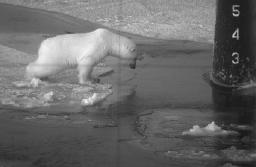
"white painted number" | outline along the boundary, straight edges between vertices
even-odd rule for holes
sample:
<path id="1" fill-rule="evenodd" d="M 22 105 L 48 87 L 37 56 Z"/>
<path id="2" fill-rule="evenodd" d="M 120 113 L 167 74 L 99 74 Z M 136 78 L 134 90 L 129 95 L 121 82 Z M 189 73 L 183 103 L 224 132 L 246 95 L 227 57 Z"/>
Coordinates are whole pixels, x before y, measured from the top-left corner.
<path id="1" fill-rule="evenodd" d="M 232 13 L 234 17 L 239 17 L 240 15 L 240 9 L 239 11 L 240 5 L 232 5 Z"/>
<path id="2" fill-rule="evenodd" d="M 235 64 L 239 64 L 239 53 L 235 52 L 233 52 L 232 55 L 232 63 Z"/>
<path id="3" fill-rule="evenodd" d="M 240 15 L 240 9 L 239 11 L 240 5 L 232 5 L 232 13 L 233 17 L 239 17 Z M 235 64 L 239 64 L 240 60 L 240 56 L 238 52 L 233 52 L 232 55 L 232 63 Z M 232 38 L 238 40 L 239 40 L 240 36 L 239 32 L 239 28 L 237 28 L 232 35 Z"/>
<path id="4" fill-rule="evenodd" d="M 239 40 L 239 28 L 237 28 L 232 35 L 232 38 Z"/>

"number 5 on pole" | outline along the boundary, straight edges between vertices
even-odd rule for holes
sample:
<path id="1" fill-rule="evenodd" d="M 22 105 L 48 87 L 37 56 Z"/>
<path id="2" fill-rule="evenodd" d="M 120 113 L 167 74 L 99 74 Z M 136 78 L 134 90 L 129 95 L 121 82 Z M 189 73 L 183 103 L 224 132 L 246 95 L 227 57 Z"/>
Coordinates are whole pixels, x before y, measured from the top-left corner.
<path id="1" fill-rule="evenodd" d="M 240 15 L 240 9 L 239 11 L 240 5 L 233 5 L 232 8 L 232 13 L 234 17 L 239 17 Z"/>

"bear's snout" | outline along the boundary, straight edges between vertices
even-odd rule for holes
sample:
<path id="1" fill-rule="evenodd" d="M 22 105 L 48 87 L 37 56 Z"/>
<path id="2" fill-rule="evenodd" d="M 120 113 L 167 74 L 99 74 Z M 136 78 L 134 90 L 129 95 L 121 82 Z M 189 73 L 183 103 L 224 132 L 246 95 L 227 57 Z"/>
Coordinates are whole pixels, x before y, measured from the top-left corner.
<path id="1" fill-rule="evenodd" d="M 31 63 L 27 65 L 25 73 L 25 79 L 32 79 L 33 77 L 32 69 L 33 63 Z"/>
<path id="2" fill-rule="evenodd" d="M 136 59 L 134 59 L 129 65 L 131 69 L 136 69 Z"/>

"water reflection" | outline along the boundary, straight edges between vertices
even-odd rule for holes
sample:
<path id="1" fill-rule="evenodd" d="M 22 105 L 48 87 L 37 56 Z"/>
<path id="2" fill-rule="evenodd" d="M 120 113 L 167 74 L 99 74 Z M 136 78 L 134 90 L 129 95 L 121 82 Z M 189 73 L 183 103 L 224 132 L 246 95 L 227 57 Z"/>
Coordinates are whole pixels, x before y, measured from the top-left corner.
<path id="1" fill-rule="evenodd" d="M 228 128 L 239 132 L 239 135 L 231 138 L 225 138 L 216 143 L 216 150 L 222 150 L 223 155 L 226 161 L 237 165 L 248 166 L 255 166 L 255 158 L 252 158 L 255 151 L 256 136 L 255 133 L 255 122 L 256 100 L 256 94 L 254 89 L 235 90 L 230 88 L 221 88 L 215 85 L 212 85 L 212 98 L 214 106 L 216 121 L 220 122 Z"/>
<path id="2" fill-rule="evenodd" d="M 221 113 L 225 115 L 229 115 L 230 116 L 228 121 L 231 121 L 240 124 L 247 124 L 252 125 L 254 124 L 256 107 L 256 94 L 254 93 L 248 93 L 248 90 L 236 90 L 229 88 L 222 88 L 214 86 L 212 88 L 212 97 L 215 111 L 218 113 Z"/>

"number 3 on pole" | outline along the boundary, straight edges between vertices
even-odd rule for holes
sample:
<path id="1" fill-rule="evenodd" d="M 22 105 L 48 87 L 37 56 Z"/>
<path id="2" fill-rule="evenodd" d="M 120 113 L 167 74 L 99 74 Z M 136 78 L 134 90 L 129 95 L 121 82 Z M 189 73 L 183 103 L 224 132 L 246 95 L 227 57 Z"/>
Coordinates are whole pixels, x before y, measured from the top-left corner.
<path id="1" fill-rule="evenodd" d="M 240 59 L 239 54 L 238 52 L 233 52 L 232 55 L 232 63 L 235 64 L 239 64 L 239 57 Z"/>

